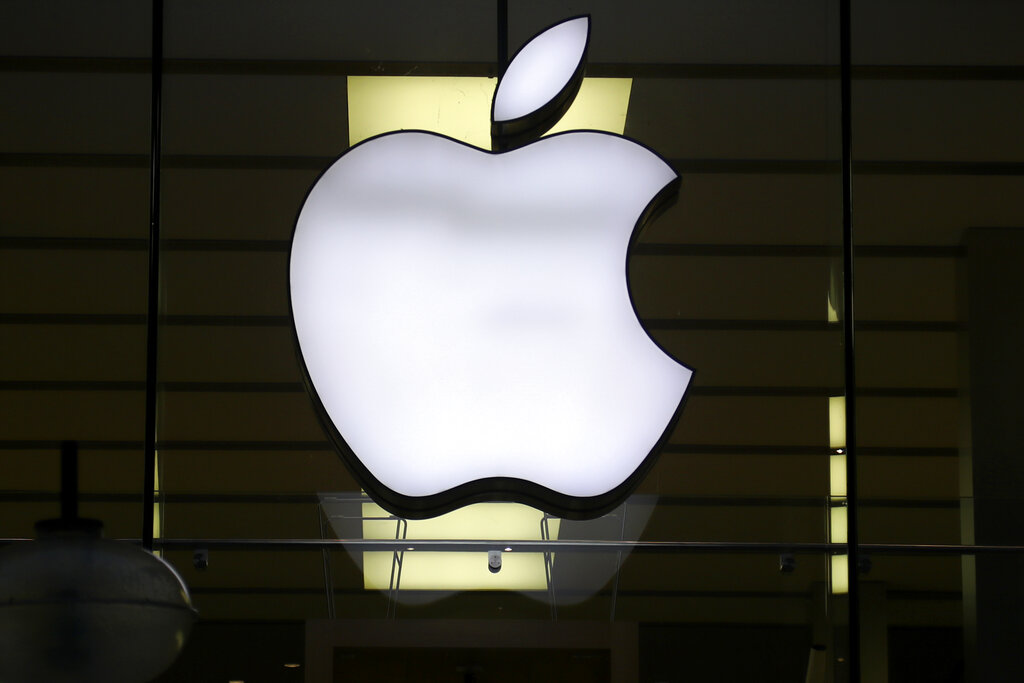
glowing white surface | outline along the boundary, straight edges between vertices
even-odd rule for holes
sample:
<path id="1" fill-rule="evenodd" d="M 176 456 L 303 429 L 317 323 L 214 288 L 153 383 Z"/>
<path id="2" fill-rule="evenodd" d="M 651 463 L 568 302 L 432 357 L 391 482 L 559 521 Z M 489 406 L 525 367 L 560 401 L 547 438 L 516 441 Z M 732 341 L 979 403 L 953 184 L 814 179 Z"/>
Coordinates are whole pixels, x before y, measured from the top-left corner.
<path id="1" fill-rule="evenodd" d="M 676 176 L 670 167 L 646 149 L 618 136 L 583 132 L 555 136 L 504 154 L 492 155 L 432 134 L 410 132 L 378 137 L 352 149 L 325 172 L 310 193 L 297 221 L 290 263 L 292 310 L 303 359 L 325 410 L 358 458 L 383 485 L 407 496 L 427 496 L 482 477 L 522 478 L 571 496 L 592 496 L 607 492 L 631 475 L 656 444 L 680 401 L 692 373 L 662 352 L 642 329 L 629 300 L 625 275 L 626 250 L 634 225 L 651 198 Z"/>
<path id="2" fill-rule="evenodd" d="M 581 17 L 556 25 L 537 36 L 523 47 L 509 65 L 501 79 L 494 100 L 493 117 L 495 121 L 510 121 L 532 113 L 554 98 L 571 78 L 580 63 L 586 44 L 589 27 L 589 18 Z"/>

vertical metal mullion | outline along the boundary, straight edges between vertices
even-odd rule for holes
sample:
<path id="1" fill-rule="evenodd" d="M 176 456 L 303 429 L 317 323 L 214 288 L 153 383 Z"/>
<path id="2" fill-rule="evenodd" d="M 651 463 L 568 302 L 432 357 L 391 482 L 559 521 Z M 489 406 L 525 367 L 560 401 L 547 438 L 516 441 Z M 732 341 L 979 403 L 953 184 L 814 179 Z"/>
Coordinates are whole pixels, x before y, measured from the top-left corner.
<path id="1" fill-rule="evenodd" d="M 851 15 L 850 0 L 840 0 L 840 52 L 843 224 L 843 331 L 846 441 L 848 594 L 849 658 L 850 683 L 858 683 L 861 679 L 860 654 L 860 622 L 858 574 L 859 570 L 858 527 L 856 390 L 855 356 L 854 277 L 854 244 L 852 210 L 852 125 L 851 34 Z"/>
<path id="2" fill-rule="evenodd" d="M 63 441 L 61 445 L 60 471 L 61 481 L 60 497 L 61 501 L 60 516 L 63 521 L 67 522 L 78 519 L 78 500 L 79 496 L 78 487 L 78 443 L 73 441 Z"/>
<path id="3" fill-rule="evenodd" d="M 151 135 L 148 288 L 147 302 L 145 422 L 142 543 L 146 550 L 153 551 L 154 521 L 156 452 L 158 322 L 159 315 L 160 209 L 161 125 L 163 54 L 163 0 L 152 0 L 151 89 Z"/>
<path id="4" fill-rule="evenodd" d="M 500 78 L 504 73 L 508 65 L 508 4 L 507 0 L 497 0 L 497 76 Z"/>
<path id="5" fill-rule="evenodd" d="M 333 572 L 330 551 L 325 545 L 321 550 L 322 556 L 322 568 L 324 579 L 326 606 L 327 615 L 330 620 L 336 618 L 333 581 Z M 316 509 L 321 540 L 326 540 L 325 518 L 327 514 L 321 503 L 317 503 Z"/>

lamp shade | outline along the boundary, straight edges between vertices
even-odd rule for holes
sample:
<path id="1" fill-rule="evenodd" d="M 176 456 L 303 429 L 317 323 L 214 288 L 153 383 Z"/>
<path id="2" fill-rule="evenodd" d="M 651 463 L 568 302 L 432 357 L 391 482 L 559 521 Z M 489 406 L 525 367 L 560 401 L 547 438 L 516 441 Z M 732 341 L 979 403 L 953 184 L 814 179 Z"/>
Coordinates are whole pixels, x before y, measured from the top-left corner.
<path id="1" fill-rule="evenodd" d="M 0 681 L 7 683 L 87 683 L 116 680 L 122 683 L 141 683 L 152 680 L 169 666 L 180 653 L 196 616 L 186 586 L 177 572 L 162 559 L 129 544 L 102 539 L 100 522 L 76 518 L 72 520 L 53 520 L 37 523 L 38 541 L 19 543 L 0 551 Z"/>

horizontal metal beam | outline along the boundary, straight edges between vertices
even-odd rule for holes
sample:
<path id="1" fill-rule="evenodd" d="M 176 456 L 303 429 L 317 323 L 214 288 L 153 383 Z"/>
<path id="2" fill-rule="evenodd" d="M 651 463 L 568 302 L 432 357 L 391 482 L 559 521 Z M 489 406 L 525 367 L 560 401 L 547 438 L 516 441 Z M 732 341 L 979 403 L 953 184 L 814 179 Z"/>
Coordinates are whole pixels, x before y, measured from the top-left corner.
<path id="1" fill-rule="evenodd" d="M 694 507 L 713 508 L 720 507 L 793 508 L 826 509 L 830 504 L 830 497 L 817 496 L 805 497 L 712 496 L 658 495 L 650 499 L 658 508 L 675 507 Z M 159 495 L 160 501 L 169 504 L 286 505 L 316 505 L 337 502 L 335 494 L 299 493 L 276 494 L 270 493 L 185 493 L 163 492 Z M 960 499 L 862 499 L 858 505 L 863 508 L 884 509 L 938 509 L 959 510 Z M 0 503 L 27 503 L 58 502 L 61 494 L 54 492 L 27 491 L 0 491 Z M 78 496 L 82 502 L 137 504 L 141 498 L 138 494 L 118 493 L 85 493 Z M 358 493 L 346 499 L 350 502 L 364 502 Z"/>
<path id="2" fill-rule="evenodd" d="M 267 539 L 165 538 L 154 540 L 154 547 L 166 551 L 180 551 L 198 549 L 240 551 L 298 551 L 343 550 L 361 552 L 481 552 L 512 547 L 512 552 L 608 553 L 619 552 L 654 554 L 715 553 L 720 554 L 843 554 L 848 547 L 844 543 L 791 543 L 651 541 L 579 541 L 575 540 L 529 541 L 495 539 L 487 540 L 423 540 L 361 539 Z M 867 544 L 857 545 L 861 555 L 1001 555 L 1024 554 L 1024 545 L 903 544 Z M 0 538 L 0 545 L 30 541 L 25 538 Z M 139 544 L 141 539 L 121 538 L 124 542 Z"/>
<path id="3" fill-rule="evenodd" d="M 495 62 L 434 62 L 238 59 L 179 59 L 164 60 L 164 74 L 331 76 L 362 75 L 407 75 L 411 72 L 422 76 L 495 76 Z M 694 79 L 780 79 L 784 80 L 835 79 L 839 77 L 839 66 L 827 64 L 748 64 L 662 63 L 589 63 L 586 74 L 597 77 L 669 78 Z M 1024 80 L 1024 65 L 854 65 L 851 70 L 853 79 L 878 80 Z M 150 68 L 148 58 L 57 57 L 43 56 L 0 56 L 0 72 L 57 73 L 118 73 L 148 75 Z"/>
<path id="4" fill-rule="evenodd" d="M 842 387 L 808 386 L 693 386 L 689 392 L 689 396 L 717 397 L 820 398 L 843 395 Z M 269 393 L 282 394 L 305 393 L 306 389 L 301 382 L 205 382 L 163 381 L 156 384 L 159 390 L 171 393 Z M 0 380 L 0 391 L 70 391 L 133 392 L 145 390 L 145 381 L 61 380 Z M 927 387 L 862 387 L 856 392 L 858 396 L 869 398 L 900 398 L 904 399 L 927 398 L 958 398 L 957 388 Z"/>
<path id="5" fill-rule="evenodd" d="M 841 255 L 841 247 L 816 244 L 708 244 L 638 242 L 629 252 L 634 256 L 745 257 L 762 258 L 833 258 Z M 149 241 L 139 238 L 58 237 L 20 236 L 0 236 L 0 250 L 147 251 Z M 162 240 L 162 251 L 169 252 L 289 253 L 290 240 L 218 239 L 171 239 Z M 858 245 L 854 251 L 857 256 L 867 258 L 960 258 L 966 256 L 966 248 L 955 245 Z"/>
<path id="6" fill-rule="evenodd" d="M 841 330 L 839 323 L 819 320 L 767 319 L 746 319 L 642 318 L 644 328 L 654 331 L 738 331 L 793 332 L 826 332 L 838 334 Z M 64 313 L 0 313 L 0 325 L 145 325 L 145 315 L 129 313 L 113 314 Z M 188 327 L 289 327 L 292 321 L 288 315 L 164 315 L 159 318 L 162 325 Z M 862 320 L 857 323 L 857 330 L 876 332 L 959 332 L 963 324 L 950 320 L 903 321 L 899 320 Z"/>
<path id="7" fill-rule="evenodd" d="M 950 160 L 864 160 L 853 163 L 853 173 L 861 175 L 1015 176 L 1024 175 L 1024 161 L 989 162 Z M 282 170 L 305 170 L 315 174 L 333 162 L 337 156 L 263 155 L 208 155 L 168 154 L 162 156 L 162 169 Z M 761 159 L 670 159 L 670 163 L 677 172 L 687 174 L 785 174 L 805 175 L 838 174 L 842 168 L 839 160 Z M 121 168 L 149 168 L 149 156 L 145 154 L 6 152 L 0 154 L 0 166 L 13 167 Z"/>
<path id="8" fill-rule="evenodd" d="M 158 441 L 158 449 L 162 451 L 241 451 L 264 452 L 313 451 L 332 452 L 333 448 L 329 441 L 321 440 L 263 440 L 255 441 L 233 440 L 203 440 L 175 441 Z M 669 443 L 660 451 L 665 454 L 682 454 L 713 455 L 717 454 L 790 456 L 794 455 L 823 456 L 830 454 L 832 450 L 820 446 L 800 444 L 720 444 Z M 921 447 L 871 446 L 861 448 L 859 454 L 864 456 L 933 457 L 955 457 L 960 454 L 956 447 Z M 60 447 L 60 440 L 34 439 L 0 439 L 0 451 L 57 451 Z M 81 451 L 130 451 L 142 448 L 143 442 L 139 440 L 83 440 L 78 442 Z"/>

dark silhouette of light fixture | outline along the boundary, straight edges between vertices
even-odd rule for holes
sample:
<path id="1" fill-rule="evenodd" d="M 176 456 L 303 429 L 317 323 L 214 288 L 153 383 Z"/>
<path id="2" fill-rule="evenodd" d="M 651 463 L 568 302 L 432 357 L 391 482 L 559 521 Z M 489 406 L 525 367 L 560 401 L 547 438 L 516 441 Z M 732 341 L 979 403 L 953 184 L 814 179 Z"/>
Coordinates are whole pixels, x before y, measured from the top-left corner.
<path id="1" fill-rule="evenodd" d="M 0 551 L 0 680 L 9 683 L 96 683 L 115 680 L 121 683 L 141 683 L 152 680 L 170 666 L 182 649 L 196 617 L 186 585 L 176 571 L 165 561 L 131 544 L 103 539 L 101 521 L 78 517 L 77 444 L 65 441 L 61 450 L 61 517 L 36 523 L 37 541 L 16 543 Z"/>

